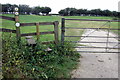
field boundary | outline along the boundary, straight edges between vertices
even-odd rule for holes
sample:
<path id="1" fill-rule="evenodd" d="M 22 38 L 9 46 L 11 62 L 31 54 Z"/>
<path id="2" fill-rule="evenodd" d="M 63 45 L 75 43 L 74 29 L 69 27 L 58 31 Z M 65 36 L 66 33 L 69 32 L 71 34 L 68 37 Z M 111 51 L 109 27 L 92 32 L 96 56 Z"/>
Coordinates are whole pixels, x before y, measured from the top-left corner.
<path id="1" fill-rule="evenodd" d="M 58 29 L 59 22 L 58 21 L 50 22 L 42 22 L 28 23 L 20 23 L 19 20 L 19 12 L 17 7 L 17 9 L 15 8 L 14 14 L 15 12 L 14 17 L 0 16 L 1 19 L 4 19 L 12 21 L 16 22 L 15 23 L 15 25 L 12 25 L 16 27 L 16 30 L 8 29 L 4 28 L 0 28 L 0 32 L 11 32 L 16 34 L 16 36 L 18 43 L 21 41 L 21 37 L 27 36 L 31 36 L 36 35 L 37 37 L 37 42 L 40 38 L 40 35 L 54 34 L 54 41 L 44 42 L 43 41 L 44 45 L 46 42 L 46 44 L 51 43 L 55 43 L 56 45 L 59 41 L 58 37 L 59 39 L 58 34 L 59 36 L 58 32 L 59 34 Z M 22 27 L 26 27 L 24 26 L 36 26 L 36 32 L 32 33 L 27 33 L 21 34 L 20 28 Z M 54 27 L 54 31 L 40 32 L 40 31 L 39 27 L 42 25 L 53 25 Z"/>

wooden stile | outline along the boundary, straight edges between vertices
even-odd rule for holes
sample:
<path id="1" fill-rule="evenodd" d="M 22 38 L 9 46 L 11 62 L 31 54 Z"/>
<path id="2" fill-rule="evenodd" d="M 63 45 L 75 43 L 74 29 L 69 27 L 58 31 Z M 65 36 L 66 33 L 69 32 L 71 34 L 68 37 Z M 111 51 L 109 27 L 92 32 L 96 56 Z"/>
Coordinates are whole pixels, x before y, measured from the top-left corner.
<path id="1" fill-rule="evenodd" d="M 21 37 L 26 37 L 26 39 L 28 43 L 29 44 L 34 45 L 32 44 L 36 44 L 35 40 L 33 40 L 31 36 L 36 35 L 37 35 L 37 42 L 39 40 L 40 36 L 40 35 L 53 34 L 54 34 L 55 41 L 43 42 L 42 43 L 42 44 L 46 44 L 53 43 L 57 44 L 59 41 L 58 36 L 59 38 L 58 33 L 58 26 L 59 22 L 58 21 L 52 22 L 44 22 L 30 23 L 20 23 L 19 20 L 19 15 L 18 11 L 19 13 L 18 9 L 19 10 L 16 6 L 14 13 L 16 14 L 14 14 L 14 18 L 5 16 L 0 16 L 0 18 L 8 20 L 15 21 L 15 24 L 16 30 L 7 29 L 3 28 L 0 28 L 0 31 L 3 32 L 9 32 L 16 33 L 16 37 L 19 45 L 20 43 Z M 36 32 L 32 33 L 27 33 L 21 34 L 20 29 L 20 27 L 24 27 L 25 26 L 36 26 Z M 41 25 L 54 25 L 54 31 L 52 31 L 40 32 L 39 28 L 40 26 Z"/>

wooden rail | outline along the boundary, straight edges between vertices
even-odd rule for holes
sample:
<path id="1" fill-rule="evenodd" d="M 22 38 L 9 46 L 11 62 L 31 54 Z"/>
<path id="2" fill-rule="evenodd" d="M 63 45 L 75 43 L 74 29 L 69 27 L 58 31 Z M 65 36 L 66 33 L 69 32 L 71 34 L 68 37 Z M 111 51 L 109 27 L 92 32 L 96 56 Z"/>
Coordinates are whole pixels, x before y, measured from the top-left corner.
<path id="1" fill-rule="evenodd" d="M 0 32 L 9 32 L 16 33 L 16 30 L 8 29 L 4 28 L 0 28 Z"/>
<path id="2" fill-rule="evenodd" d="M 1 19 L 7 19 L 5 20 L 15 21 L 15 18 L 6 16 L 0 16 Z"/>
<path id="3" fill-rule="evenodd" d="M 37 24 L 35 23 L 20 23 L 21 28 L 22 27 L 27 26 L 35 26 Z M 41 25 L 54 25 L 54 22 L 38 22 L 40 26 Z"/>
<path id="4" fill-rule="evenodd" d="M 23 36 L 33 36 L 33 35 L 37 35 L 37 40 L 39 39 L 39 35 L 54 34 L 54 39 L 55 39 L 55 42 L 54 43 L 56 43 L 56 44 L 59 42 L 59 39 L 58 39 L 60 37 L 58 36 L 59 34 L 58 34 L 59 32 L 58 32 L 58 24 L 60 23 L 58 21 L 55 21 L 56 22 L 20 23 L 20 27 L 25 27 L 25 26 L 36 26 L 36 32 L 35 33 L 25 33 L 25 34 L 21 34 L 21 37 L 23 37 Z M 54 31 L 47 31 L 47 32 L 39 32 L 39 28 L 41 25 L 54 25 Z M 45 42 L 45 43 L 51 43 L 51 42 Z M 53 42 L 52 43 L 53 43 Z"/>
<path id="5" fill-rule="evenodd" d="M 29 33 L 21 34 L 21 37 L 28 36 L 30 36 L 37 35 L 36 31 L 35 33 Z M 54 31 L 49 31 L 47 32 L 40 32 L 39 31 L 40 35 L 50 34 L 54 34 Z"/>

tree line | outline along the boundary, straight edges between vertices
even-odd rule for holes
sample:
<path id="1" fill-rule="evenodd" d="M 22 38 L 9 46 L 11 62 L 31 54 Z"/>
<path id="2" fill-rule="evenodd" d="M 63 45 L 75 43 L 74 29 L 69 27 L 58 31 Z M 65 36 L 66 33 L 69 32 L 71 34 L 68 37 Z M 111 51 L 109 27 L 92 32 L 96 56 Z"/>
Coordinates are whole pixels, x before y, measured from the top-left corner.
<path id="1" fill-rule="evenodd" d="M 11 14 L 9 13 L 13 14 L 14 12 L 14 8 L 17 7 L 19 8 L 19 13 L 22 14 L 29 14 L 27 15 L 31 14 L 40 15 L 40 14 L 44 15 L 48 15 L 49 13 L 49 11 L 50 13 L 52 9 L 49 7 L 43 7 L 37 6 L 33 7 L 29 7 L 29 5 L 20 5 L 12 4 L 14 5 L 10 4 L 2 4 L 2 13 L 6 13 L 7 15 L 7 13 Z"/>
<path id="2" fill-rule="evenodd" d="M 95 9 L 90 10 L 84 9 L 68 8 L 66 8 L 61 10 L 58 12 L 58 13 L 63 16 L 112 16 L 116 17 L 120 16 L 120 12 L 107 10 Z"/>
<path id="3" fill-rule="evenodd" d="M 71 8 L 68 7 L 68 8 L 63 9 L 58 12 L 60 14 L 58 15 L 65 16 L 109 16 L 120 17 L 120 12 L 107 10 L 95 9 L 89 10 L 85 9 L 81 9 Z M 40 14 L 45 15 L 49 15 L 49 13 L 53 10 L 49 7 L 41 7 L 39 6 L 31 7 L 28 5 L 20 5 L 12 4 L 14 5 L 10 4 L 2 4 L 2 13 L 5 14 L 3 13 L 7 13 L 11 14 L 9 13 L 13 14 L 15 6 L 16 7 L 20 8 L 19 9 L 19 13 L 22 14 L 27 14 L 27 15 L 31 14 L 40 15 Z"/>

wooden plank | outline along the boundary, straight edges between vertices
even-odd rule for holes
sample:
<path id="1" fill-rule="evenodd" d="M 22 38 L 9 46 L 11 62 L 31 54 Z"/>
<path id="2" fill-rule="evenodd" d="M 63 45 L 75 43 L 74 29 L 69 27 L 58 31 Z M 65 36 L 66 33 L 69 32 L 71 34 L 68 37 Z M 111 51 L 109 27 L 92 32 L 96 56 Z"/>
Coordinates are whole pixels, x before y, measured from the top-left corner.
<path id="1" fill-rule="evenodd" d="M 39 39 L 40 32 L 39 29 L 39 23 L 36 23 L 36 30 L 37 38 L 37 42 Z"/>
<path id="2" fill-rule="evenodd" d="M 37 24 L 35 23 L 20 23 L 20 25 L 21 27 L 26 26 L 35 26 Z"/>
<path id="3" fill-rule="evenodd" d="M 35 26 L 37 24 L 35 23 L 21 23 L 22 28 L 24 26 Z M 51 22 L 39 22 L 39 25 L 53 25 L 55 23 Z"/>
<path id="4" fill-rule="evenodd" d="M 54 25 L 54 22 L 39 22 L 39 25 Z"/>
<path id="5" fill-rule="evenodd" d="M 61 25 L 62 23 L 61 28 L 61 41 L 64 46 L 64 42 L 65 30 L 65 18 L 62 18 L 62 20 Z"/>
<path id="6" fill-rule="evenodd" d="M 9 32 L 16 33 L 16 30 L 9 29 L 1 28 L 0 27 L 0 31 L 3 32 Z"/>
<path id="7" fill-rule="evenodd" d="M 1 19 L 7 19 L 5 20 L 15 21 L 15 18 L 6 16 L 0 16 Z"/>
<path id="8" fill-rule="evenodd" d="M 94 19 L 64 19 L 67 20 L 71 20 L 84 21 L 102 21 L 115 22 L 120 22 L 120 20 L 106 20 Z"/>
<path id="9" fill-rule="evenodd" d="M 21 37 L 25 36 L 29 36 L 38 35 L 35 33 L 24 33 L 26 34 L 21 34 Z M 50 31 L 46 32 L 40 32 L 41 35 L 50 34 L 54 34 L 54 31 Z"/>
<path id="10" fill-rule="evenodd" d="M 57 21 L 56 21 L 54 23 L 54 30 L 55 34 L 54 32 L 55 43 L 57 44 L 59 41 L 58 36 L 59 38 L 58 31 L 58 26 L 59 22 Z"/>

